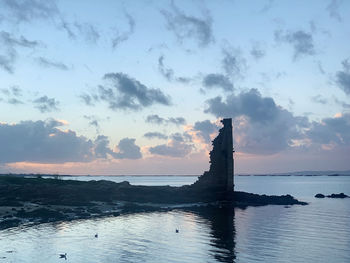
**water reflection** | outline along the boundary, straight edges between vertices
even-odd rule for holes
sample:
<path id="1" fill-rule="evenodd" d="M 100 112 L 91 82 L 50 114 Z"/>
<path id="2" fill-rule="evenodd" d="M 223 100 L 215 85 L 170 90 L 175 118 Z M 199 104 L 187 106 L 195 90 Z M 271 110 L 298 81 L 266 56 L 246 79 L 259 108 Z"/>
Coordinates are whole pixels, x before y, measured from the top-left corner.
<path id="1" fill-rule="evenodd" d="M 235 235 L 234 212 L 234 208 L 230 205 L 225 205 L 220 207 L 216 206 L 201 207 L 189 209 L 190 211 L 205 220 L 206 227 L 210 226 L 210 233 L 211 237 L 210 243 L 211 247 L 210 252 L 217 262 L 233 263 L 236 257 L 235 252 Z"/>

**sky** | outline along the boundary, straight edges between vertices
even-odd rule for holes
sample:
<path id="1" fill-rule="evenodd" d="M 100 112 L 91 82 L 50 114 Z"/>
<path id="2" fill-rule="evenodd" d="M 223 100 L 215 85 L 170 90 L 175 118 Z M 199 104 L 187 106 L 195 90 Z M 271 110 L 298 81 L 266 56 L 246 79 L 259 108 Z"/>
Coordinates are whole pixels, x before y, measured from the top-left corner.
<path id="1" fill-rule="evenodd" d="M 221 127 L 220 119 L 233 118 L 235 173 L 275 173 L 308 170 L 350 170 L 350 1 L 340 0 L 291 1 L 255 0 L 243 1 L 221 0 L 165 1 L 140 0 L 136 1 L 0 0 L 0 173 L 42 173 L 108 175 L 139 174 L 165 175 L 170 174 L 201 174 L 209 168 L 209 154 L 212 142 Z"/>

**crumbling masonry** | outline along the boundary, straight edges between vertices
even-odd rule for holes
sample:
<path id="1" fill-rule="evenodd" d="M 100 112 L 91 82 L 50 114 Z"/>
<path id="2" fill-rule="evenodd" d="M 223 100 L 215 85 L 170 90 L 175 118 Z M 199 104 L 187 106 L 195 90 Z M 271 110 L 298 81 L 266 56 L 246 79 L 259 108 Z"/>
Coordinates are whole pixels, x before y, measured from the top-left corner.
<path id="1" fill-rule="evenodd" d="M 233 181 L 234 173 L 233 147 L 232 124 L 232 118 L 227 118 L 222 120 L 221 121 L 224 127 L 219 130 L 219 135 L 212 141 L 213 148 L 210 154 L 210 167 L 209 171 L 204 172 L 194 184 L 194 186 L 202 187 L 207 188 L 212 188 L 218 190 L 222 192 L 233 192 L 234 188 L 234 179 Z"/>

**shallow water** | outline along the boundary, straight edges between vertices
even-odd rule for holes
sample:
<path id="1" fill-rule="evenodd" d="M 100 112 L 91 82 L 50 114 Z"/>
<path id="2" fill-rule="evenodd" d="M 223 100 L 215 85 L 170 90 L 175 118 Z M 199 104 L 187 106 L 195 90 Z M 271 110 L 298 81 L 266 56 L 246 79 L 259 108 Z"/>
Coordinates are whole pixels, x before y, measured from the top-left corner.
<path id="1" fill-rule="evenodd" d="M 22 227 L 0 231 L 0 262 L 151 262 L 350 262 L 350 199 L 314 199 L 314 195 L 320 192 L 326 194 L 343 192 L 350 195 L 350 177 L 236 177 L 235 189 L 251 192 L 270 194 L 291 194 L 302 200 L 310 202 L 309 206 L 293 206 L 289 207 L 279 206 L 250 207 L 244 210 L 240 209 L 230 210 L 224 208 L 198 209 L 187 211 L 176 210 L 168 212 L 142 213 L 115 217 L 44 224 L 26 228 Z M 182 178 L 168 177 L 167 184 L 179 184 Z M 67 253 L 67 261 L 58 257 L 59 253 Z M 141 178 L 140 183 L 145 184 L 145 177 L 133 178 L 134 183 Z M 182 183 L 187 183 L 190 179 L 194 181 L 195 177 L 185 177 Z M 156 183 L 158 177 L 146 179 Z M 162 184 L 166 178 L 160 178 Z M 98 238 L 93 237 L 98 232 Z M 179 228 L 179 233 L 174 232 Z"/>

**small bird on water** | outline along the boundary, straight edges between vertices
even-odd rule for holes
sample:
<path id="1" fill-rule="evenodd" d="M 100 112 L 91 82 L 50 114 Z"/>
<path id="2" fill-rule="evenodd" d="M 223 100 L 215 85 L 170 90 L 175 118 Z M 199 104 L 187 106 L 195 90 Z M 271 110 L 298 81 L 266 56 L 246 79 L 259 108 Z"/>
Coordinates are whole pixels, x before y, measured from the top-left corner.
<path id="1" fill-rule="evenodd" d="M 179 233 L 179 230 L 177 229 L 174 231 L 177 233 Z"/>
<path id="2" fill-rule="evenodd" d="M 98 234 L 96 232 L 95 237 L 96 238 L 98 238 Z"/>
<path id="3" fill-rule="evenodd" d="M 65 258 L 63 259 L 67 260 L 67 253 L 63 254 L 60 254 L 60 256 L 59 254 L 60 258 Z"/>

